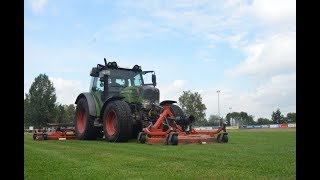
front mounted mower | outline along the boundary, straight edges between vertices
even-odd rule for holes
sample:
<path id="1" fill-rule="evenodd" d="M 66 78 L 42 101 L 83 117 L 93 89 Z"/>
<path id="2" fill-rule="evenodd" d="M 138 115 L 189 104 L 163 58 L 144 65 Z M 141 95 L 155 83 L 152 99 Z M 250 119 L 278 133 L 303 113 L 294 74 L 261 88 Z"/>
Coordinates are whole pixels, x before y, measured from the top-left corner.
<path id="1" fill-rule="evenodd" d="M 142 130 L 143 131 L 138 134 L 137 141 L 139 143 L 157 144 L 176 145 L 182 143 L 182 144 L 197 143 L 203 144 L 213 142 L 225 143 L 228 142 L 228 134 L 226 131 L 226 124 L 223 124 L 223 127 L 219 127 L 217 130 L 209 131 L 198 131 L 191 127 L 195 119 L 193 115 L 186 117 L 180 107 L 173 104 L 177 101 L 163 101 L 159 107 L 162 113 L 155 123 L 150 123 L 150 125 Z M 217 137 L 214 136 L 217 135 Z"/>

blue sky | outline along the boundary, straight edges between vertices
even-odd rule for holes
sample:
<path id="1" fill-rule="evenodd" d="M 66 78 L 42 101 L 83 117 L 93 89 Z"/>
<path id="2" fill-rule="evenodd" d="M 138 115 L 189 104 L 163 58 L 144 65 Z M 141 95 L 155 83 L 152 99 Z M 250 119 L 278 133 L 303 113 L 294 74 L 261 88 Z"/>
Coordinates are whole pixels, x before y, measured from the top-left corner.
<path id="1" fill-rule="evenodd" d="M 220 115 L 224 116 L 231 111 L 243 111 L 253 116 L 256 121 L 259 117 L 271 119 L 271 113 L 279 108 L 284 116 L 289 112 L 296 112 L 296 2 L 289 0 L 189 0 L 143 0 L 139 1 L 123 0 L 119 1 L 103 0 L 24 0 L 24 92 L 27 93 L 35 78 L 41 73 L 47 74 L 56 89 L 57 102 L 63 104 L 73 104 L 78 94 L 88 90 L 91 78 L 89 74 L 92 67 L 98 63 L 103 64 L 103 57 L 110 61 L 117 61 L 119 66 L 132 68 L 135 64 L 141 65 L 144 70 L 156 70 L 158 87 L 160 91 L 160 100 L 170 99 L 178 101 L 179 96 L 185 91 L 189 90 L 200 93 L 203 101 L 207 108 L 206 113 L 207 117 L 218 114 L 218 94 L 216 90 L 220 90 L 219 97 Z"/>

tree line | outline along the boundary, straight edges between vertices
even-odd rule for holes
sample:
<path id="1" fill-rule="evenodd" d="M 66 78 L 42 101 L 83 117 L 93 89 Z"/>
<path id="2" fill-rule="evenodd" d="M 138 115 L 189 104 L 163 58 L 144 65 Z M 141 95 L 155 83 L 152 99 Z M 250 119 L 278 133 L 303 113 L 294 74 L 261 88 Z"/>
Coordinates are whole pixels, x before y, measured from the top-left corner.
<path id="1" fill-rule="evenodd" d="M 41 74 L 36 77 L 30 88 L 28 93 L 25 94 L 24 105 L 24 124 L 25 128 L 30 126 L 34 126 L 36 128 L 40 128 L 45 126 L 49 123 L 72 123 L 74 118 L 75 112 L 75 106 L 72 104 L 68 105 L 64 105 L 56 102 L 56 96 L 55 89 L 52 82 L 51 82 L 46 74 Z"/>
<path id="2" fill-rule="evenodd" d="M 24 123 L 25 127 L 32 126 L 38 127 L 43 127 L 50 123 L 72 123 L 75 116 L 75 104 L 65 105 L 56 102 L 56 96 L 55 89 L 52 82 L 51 82 L 46 74 L 41 74 L 36 77 L 29 90 L 29 92 L 25 94 L 24 105 Z M 198 92 L 194 92 L 190 91 L 183 91 L 183 93 L 178 100 L 180 106 L 186 115 L 193 115 L 196 119 L 194 126 L 218 126 L 220 121 L 226 122 L 228 126 L 234 123 L 238 125 L 251 125 L 274 124 L 279 124 L 292 122 L 296 122 L 296 113 L 292 112 L 286 114 L 286 116 L 282 115 L 279 108 L 271 113 L 271 119 L 263 118 L 258 118 L 257 121 L 253 121 L 254 116 L 249 114 L 246 112 L 235 112 L 229 113 L 224 117 L 220 117 L 217 115 L 210 115 L 208 119 L 206 117 L 206 106 L 202 102 L 202 97 Z"/>
<path id="3" fill-rule="evenodd" d="M 183 111 L 187 114 L 193 114 L 196 119 L 195 126 L 219 126 L 220 120 L 227 123 L 228 126 L 232 125 L 231 121 L 235 122 L 238 125 L 252 125 L 275 124 L 281 124 L 285 123 L 296 122 L 296 113 L 292 112 L 286 114 L 286 116 L 282 115 L 279 108 L 275 111 L 273 111 L 271 115 L 271 119 L 263 118 L 258 118 L 257 121 L 254 121 L 254 116 L 242 111 L 240 112 L 235 112 L 229 113 L 224 117 L 220 117 L 217 115 L 210 115 L 208 119 L 204 118 L 206 117 L 205 113 L 206 107 L 202 102 L 201 95 L 197 92 L 193 92 L 189 91 L 183 91 L 183 94 L 179 98 L 179 104 L 182 108 Z"/>

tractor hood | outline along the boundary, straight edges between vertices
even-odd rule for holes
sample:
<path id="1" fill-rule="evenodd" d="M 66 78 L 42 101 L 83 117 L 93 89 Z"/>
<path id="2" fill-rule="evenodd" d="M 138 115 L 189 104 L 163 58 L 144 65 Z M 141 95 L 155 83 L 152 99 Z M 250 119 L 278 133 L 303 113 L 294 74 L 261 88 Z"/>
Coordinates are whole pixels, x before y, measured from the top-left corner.
<path id="1" fill-rule="evenodd" d="M 143 99 L 143 100 L 148 101 L 151 103 L 154 103 L 159 104 L 159 100 L 160 96 L 159 89 L 152 86 L 140 86 L 139 89 L 140 92 Z"/>
<path id="2" fill-rule="evenodd" d="M 159 99 L 160 95 L 159 93 L 159 89 L 156 88 L 152 86 L 146 85 L 142 86 L 132 86 L 124 88 L 120 93 L 120 97 L 124 97 L 124 101 L 125 101 L 128 103 L 142 103 L 147 101 L 150 103 L 159 103 Z"/>

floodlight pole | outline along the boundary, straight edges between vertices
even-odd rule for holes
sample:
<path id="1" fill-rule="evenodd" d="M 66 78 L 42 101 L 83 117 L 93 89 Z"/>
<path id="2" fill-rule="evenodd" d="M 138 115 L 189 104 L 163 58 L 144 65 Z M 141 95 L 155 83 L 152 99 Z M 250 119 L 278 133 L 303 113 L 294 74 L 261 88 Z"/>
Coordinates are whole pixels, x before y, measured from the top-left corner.
<path id="1" fill-rule="evenodd" d="M 220 119 L 221 118 L 220 115 L 219 102 L 219 96 L 220 90 L 217 90 L 218 96 L 218 115 L 219 117 Z M 219 118 L 219 120 L 219 126 L 221 126 L 221 123 Z"/>

